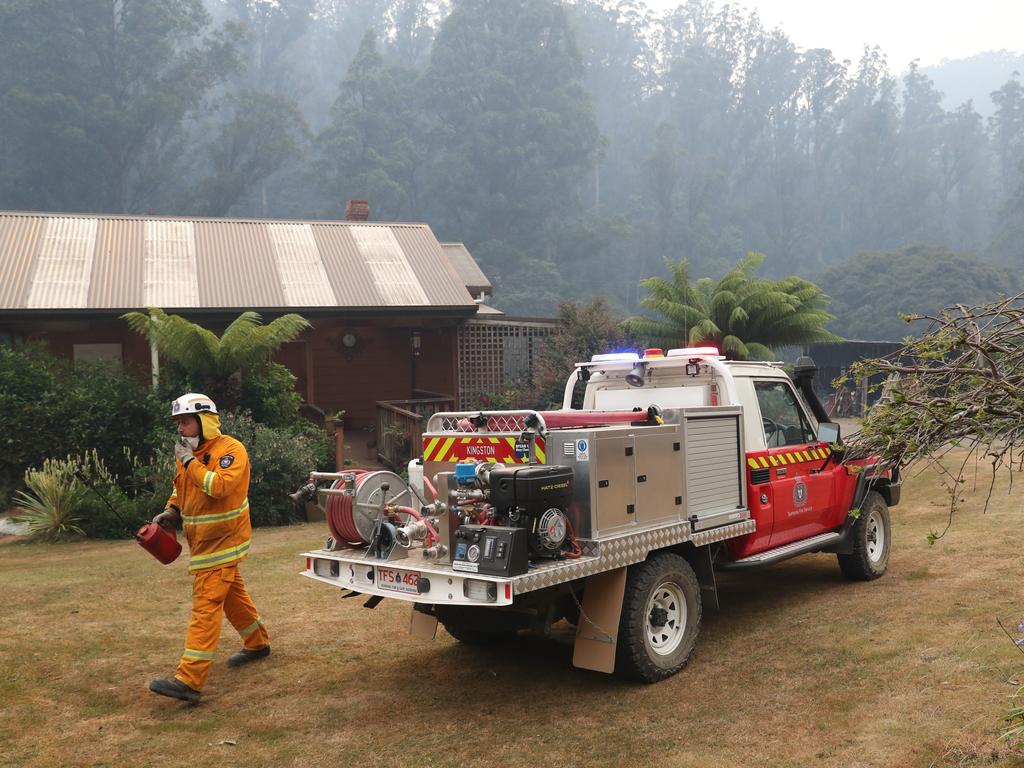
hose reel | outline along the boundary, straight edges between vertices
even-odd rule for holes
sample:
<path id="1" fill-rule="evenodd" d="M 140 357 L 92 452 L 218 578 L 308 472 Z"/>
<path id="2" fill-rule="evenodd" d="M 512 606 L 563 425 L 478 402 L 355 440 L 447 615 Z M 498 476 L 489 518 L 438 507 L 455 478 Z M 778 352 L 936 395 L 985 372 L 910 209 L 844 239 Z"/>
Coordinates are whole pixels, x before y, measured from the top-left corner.
<path id="1" fill-rule="evenodd" d="M 405 483 L 396 473 L 385 470 L 375 471 L 356 471 L 351 473 L 354 477 L 351 487 L 345 479 L 335 480 L 330 487 L 334 489 L 351 489 L 351 495 L 331 495 L 327 497 L 326 514 L 329 529 L 336 540 L 354 546 L 367 545 L 373 538 L 382 507 L 415 507 L 418 503 Z M 389 486 L 385 492 L 384 485 Z"/>

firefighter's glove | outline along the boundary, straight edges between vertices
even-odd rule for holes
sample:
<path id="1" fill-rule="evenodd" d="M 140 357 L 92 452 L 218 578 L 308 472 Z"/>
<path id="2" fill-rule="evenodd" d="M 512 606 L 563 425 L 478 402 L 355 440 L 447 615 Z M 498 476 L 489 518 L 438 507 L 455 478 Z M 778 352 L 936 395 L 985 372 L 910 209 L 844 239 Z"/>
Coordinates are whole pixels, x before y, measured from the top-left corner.
<path id="1" fill-rule="evenodd" d="M 183 466 L 187 467 L 189 462 L 195 459 L 191 448 L 188 444 L 183 444 L 180 440 L 176 440 L 174 444 L 174 451 L 176 459 L 181 462 Z"/>
<path id="2" fill-rule="evenodd" d="M 173 529 L 176 523 L 180 518 L 179 512 L 175 509 L 170 507 L 155 516 L 151 521 L 167 529 Z"/>

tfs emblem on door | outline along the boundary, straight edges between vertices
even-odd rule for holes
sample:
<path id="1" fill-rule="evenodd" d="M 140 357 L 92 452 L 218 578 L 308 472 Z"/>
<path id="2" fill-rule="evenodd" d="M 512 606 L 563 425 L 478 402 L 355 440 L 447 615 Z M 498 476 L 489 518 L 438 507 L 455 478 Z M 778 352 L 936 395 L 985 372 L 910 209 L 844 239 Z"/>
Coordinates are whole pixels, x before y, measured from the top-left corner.
<path id="1" fill-rule="evenodd" d="M 794 486 L 793 497 L 793 502 L 795 507 L 800 507 L 807 503 L 807 488 L 802 480 L 798 480 Z"/>

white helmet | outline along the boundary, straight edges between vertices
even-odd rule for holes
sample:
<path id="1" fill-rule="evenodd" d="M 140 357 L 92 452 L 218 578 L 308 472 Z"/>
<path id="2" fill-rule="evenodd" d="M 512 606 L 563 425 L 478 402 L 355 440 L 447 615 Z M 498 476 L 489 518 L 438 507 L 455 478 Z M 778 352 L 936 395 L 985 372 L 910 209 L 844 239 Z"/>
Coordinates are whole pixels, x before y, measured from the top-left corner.
<path id="1" fill-rule="evenodd" d="M 173 417 L 189 414 L 209 413 L 218 414 L 216 406 L 212 400 L 204 394 L 196 393 L 186 393 L 172 402 L 171 415 Z"/>

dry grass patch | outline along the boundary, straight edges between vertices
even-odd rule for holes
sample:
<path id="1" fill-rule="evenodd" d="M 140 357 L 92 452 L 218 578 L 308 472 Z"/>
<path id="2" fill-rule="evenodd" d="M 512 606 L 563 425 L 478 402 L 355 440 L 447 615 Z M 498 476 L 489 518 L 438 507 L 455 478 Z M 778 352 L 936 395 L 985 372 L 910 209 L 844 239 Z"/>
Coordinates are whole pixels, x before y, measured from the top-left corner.
<path id="1" fill-rule="evenodd" d="M 5 590 L 0 649 L 0 764 L 15 766 L 438 766 L 732 766 L 939 766 L 1024 765 L 997 737 L 1024 662 L 994 622 L 1024 616 L 1018 581 L 1024 535 L 1020 523 L 1024 496 L 1019 481 L 1010 497 L 1003 477 L 987 515 L 979 512 L 988 487 L 974 491 L 949 535 L 929 548 L 926 533 L 942 526 L 946 507 L 937 483 L 927 475 L 907 481 L 903 504 L 893 510 L 895 544 L 889 573 L 877 583 L 855 585 L 842 580 L 833 555 L 806 556 L 760 572 L 720 576 L 722 612 L 708 611 L 691 667 L 665 683 L 643 687 L 572 668 L 569 642 L 530 638 L 490 651 L 460 646 L 440 630 L 434 643 L 418 644 L 407 635 L 408 606 L 387 600 L 371 613 L 333 589 L 300 578 L 298 553 L 321 542 L 322 524 L 256 531 L 254 555 L 242 570 L 272 633 L 273 656 L 249 668 L 227 670 L 224 661 L 239 643 L 227 624 L 203 704 L 193 708 L 148 693 L 149 679 L 173 672 L 189 613 L 189 582 L 182 562 L 164 568 L 130 542 L 59 545 L 0 544 L 0 581 Z"/>

